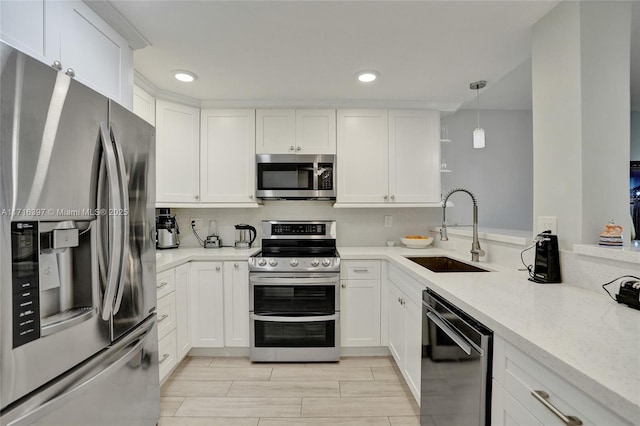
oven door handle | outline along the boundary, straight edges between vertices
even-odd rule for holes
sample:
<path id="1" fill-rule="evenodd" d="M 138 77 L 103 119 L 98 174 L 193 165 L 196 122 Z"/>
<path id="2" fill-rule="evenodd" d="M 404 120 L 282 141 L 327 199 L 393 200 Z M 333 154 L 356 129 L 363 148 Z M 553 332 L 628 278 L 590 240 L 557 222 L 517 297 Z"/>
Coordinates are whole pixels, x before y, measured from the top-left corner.
<path id="1" fill-rule="evenodd" d="M 467 355 L 471 355 L 472 346 L 467 343 L 463 337 L 458 334 L 455 330 L 450 327 L 435 314 L 431 311 L 426 313 L 427 317 L 458 345 Z"/>
<path id="2" fill-rule="evenodd" d="M 281 277 L 275 277 L 271 278 L 263 277 L 250 277 L 250 283 L 254 284 L 267 285 L 287 285 L 310 284 L 322 284 L 333 283 L 337 284 L 339 281 L 339 276 L 337 275 L 333 277 L 305 278 Z"/>
<path id="3" fill-rule="evenodd" d="M 324 316 L 304 316 L 300 317 L 278 316 L 268 316 L 252 314 L 250 316 L 251 320 L 269 322 L 288 322 L 292 323 L 311 322 L 338 320 L 339 314 L 328 315 Z"/>

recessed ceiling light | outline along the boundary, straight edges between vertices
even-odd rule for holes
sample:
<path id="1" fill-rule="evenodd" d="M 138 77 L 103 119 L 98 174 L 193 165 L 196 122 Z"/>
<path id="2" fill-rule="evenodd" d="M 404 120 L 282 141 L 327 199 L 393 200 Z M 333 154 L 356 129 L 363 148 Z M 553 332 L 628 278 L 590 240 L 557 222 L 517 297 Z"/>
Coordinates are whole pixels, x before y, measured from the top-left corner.
<path id="1" fill-rule="evenodd" d="M 195 73 L 189 71 L 183 70 L 176 70 L 172 71 L 174 78 L 182 82 L 191 82 L 195 81 L 198 77 Z"/>
<path id="2" fill-rule="evenodd" d="M 375 71 L 362 71 L 357 74 L 358 80 L 365 83 L 369 83 L 372 82 L 377 79 L 378 75 L 379 74 Z"/>

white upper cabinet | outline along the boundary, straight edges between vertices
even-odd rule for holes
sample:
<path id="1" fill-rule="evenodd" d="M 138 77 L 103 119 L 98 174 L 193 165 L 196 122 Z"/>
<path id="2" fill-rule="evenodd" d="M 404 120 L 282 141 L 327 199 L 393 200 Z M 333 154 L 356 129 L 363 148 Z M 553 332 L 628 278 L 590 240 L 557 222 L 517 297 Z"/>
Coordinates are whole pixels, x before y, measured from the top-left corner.
<path id="1" fill-rule="evenodd" d="M 345 205 L 365 206 L 369 207 L 418 206 L 440 205 L 440 135 L 439 112 L 426 110 L 338 110 L 337 114 L 338 160 L 338 189 L 336 206 Z"/>
<path id="2" fill-rule="evenodd" d="M 389 201 L 400 203 L 420 203 L 439 202 L 441 197 L 440 170 L 440 117 L 438 111 L 422 110 L 389 110 Z"/>
<path id="3" fill-rule="evenodd" d="M 48 62 L 45 50 L 45 13 L 44 0 L 38 1 L 0 1 L 0 36 L 4 42 L 9 44 L 23 52 L 44 62 Z"/>
<path id="4" fill-rule="evenodd" d="M 256 154 L 276 154 L 295 153 L 295 139 L 296 135 L 295 122 L 296 118 L 294 109 L 256 109 Z"/>
<path id="5" fill-rule="evenodd" d="M 388 199 L 388 117 L 387 110 L 337 110 L 337 186 L 337 203 L 385 203 Z"/>
<path id="6" fill-rule="evenodd" d="M 157 125 L 155 120 L 156 113 L 155 98 L 141 88 L 134 85 L 133 92 L 133 112 L 153 126 Z"/>
<path id="7" fill-rule="evenodd" d="M 133 53 L 126 40 L 97 15 L 88 5 L 81 1 L 4 1 L 0 2 L 0 24 L 2 40 L 37 59 L 50 65 L 56 61 L 60 62 L 63 72 L 72 69 L 77 80 L 130 109 L 133 109 Z"/>
<path id="8" fill-rule="evenodd" d="M 256 114 L 256 154 L 336 154 L 336 120 L 335 109 L 257 109 Z"/>
<path id="9" fill-rule="evenodd" d="M 303 154 L 336 154 L 336 111 L 332 109 L 301 109 L 296 111 L 296 152 Z"/>
<path id="10" fill-rule="evenodd" d="M 200 196 L 199 183 L 200 175 L 199 170 L 200 160 L 199 125 L 200 111 L 196 108 L 157 99 L 156 104 L 156 203 L 198 203 Z"/>
<path id="11" fill-rule="evenodd" d="M 255 110 L 249 109 L 222 110 L 218 109 L 206 109 L 201 111 L 201 149 L 200 153 L 201 169 L 201 199 L 203 203 L 255 204 Z"/>

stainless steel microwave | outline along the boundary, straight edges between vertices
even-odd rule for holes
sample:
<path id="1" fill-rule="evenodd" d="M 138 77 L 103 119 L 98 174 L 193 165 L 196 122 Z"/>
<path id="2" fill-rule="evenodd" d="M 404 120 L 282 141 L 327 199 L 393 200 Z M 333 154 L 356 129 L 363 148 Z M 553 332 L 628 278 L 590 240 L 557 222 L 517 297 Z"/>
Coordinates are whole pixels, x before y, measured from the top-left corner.
<path id="1" fill-rule="evenodd" d="M 258 154 L 257 159 L 257 189 L 256 194 L 258 198 L 269 199 L 312 199 L 327 200 L 336 198 L 335 161 L 335 155 L 307 155 L 285 154 Z"/>

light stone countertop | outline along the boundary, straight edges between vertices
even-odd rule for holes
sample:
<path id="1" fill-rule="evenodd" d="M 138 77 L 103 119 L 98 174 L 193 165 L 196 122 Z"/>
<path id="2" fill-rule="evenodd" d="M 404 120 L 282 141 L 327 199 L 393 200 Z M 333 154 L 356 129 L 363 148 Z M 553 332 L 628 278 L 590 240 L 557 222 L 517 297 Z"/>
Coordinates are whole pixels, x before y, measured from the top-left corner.
<path id="1" fill-rule="evenodd" d="M 640 424 L 640 312 L 615 302 L 606 295 L 563 284 L 536 284 L 527 280 L 527 273 L 492 263 L 480 262 L 480 266 L 493 271 L 489 273 L 434 273 L 406 259 L 405 256 L 444 255 L 469 263 L 467 258 L 439 248 L 411 249 L 400 247 L 337 247 L 342 260 L 375 259 L 386 260 L 441 295 L 517 347 L 604 405 L 635 424 Z M 158 273 L 189 261 L 206 261 L 245 260 L 260 249 L 237 250 L 232 248 L 212 249 L 183 248 L 162 251 L 157 261 Z"/>

